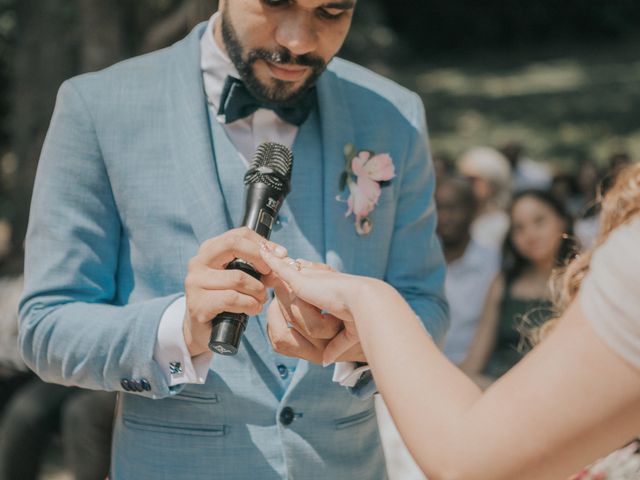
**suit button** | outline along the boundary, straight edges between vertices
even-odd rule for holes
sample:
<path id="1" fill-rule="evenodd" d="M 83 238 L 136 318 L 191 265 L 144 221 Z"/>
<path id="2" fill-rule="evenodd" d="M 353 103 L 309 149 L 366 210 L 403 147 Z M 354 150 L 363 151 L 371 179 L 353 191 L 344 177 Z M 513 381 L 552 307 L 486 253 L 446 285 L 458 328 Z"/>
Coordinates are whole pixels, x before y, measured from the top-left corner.
<path id="1" fill-rule="evenodd" d="M 142 392 L 143 390 L 143 389 L 140 382 L 138 381 L 132 381 L 131 384 L 133 390 L 138 392 Z"/>
<path id="2" fill-rule="evenodd" d="M 288 368 L 284 365 L 283 364 L 279 364 L 278 366 L 277 364 L 277 369 L 281 378 L 284 380 L 284 379 L 288 378 L 289 372 Z"/>
<path id="3" fill-rule="evenodd" d="M 131 390 L 131 386 L 129 380 L 127 379 L 121 379 L 121 381 L 120 383 L 122 387 L 125 391 L 129 391 Z"/>
<path id="4" fill-rule="evenodd" d="M 293 422 L 295 415 L 294 410 L 290 407 L 286 407 L 284 408 L 283 408 L 280 414 L 280 421 L 283 425 L 287 426 L 289 425 Z"/>
<path id="5" fill-rule="evenodd" d="M 145 391 L 149 391 L 151 390 L 151 386 L 147 379 L 144 379 L 144 378 L 140 380 L 140 384 L 143 390 Z"/>

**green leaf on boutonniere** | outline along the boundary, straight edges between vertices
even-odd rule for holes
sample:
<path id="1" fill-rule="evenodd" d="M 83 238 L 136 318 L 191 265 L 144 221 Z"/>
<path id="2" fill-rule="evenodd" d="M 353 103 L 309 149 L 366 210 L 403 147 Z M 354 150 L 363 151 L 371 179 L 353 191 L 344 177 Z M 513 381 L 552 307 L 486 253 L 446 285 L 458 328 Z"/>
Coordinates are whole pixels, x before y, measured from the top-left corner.
<path id="1" fill-rule="evenodd" d="M 343 150 L 345 158 L 349 161 L 357 154 L 356 149 L 354 145 L 350 143 L 346 143 L 344 147 L 344 150 Z"/>
<path id="2" fill-rule="evenodd" d="M 348 175 L 350 175 L 345 171 L 341 174 L 339 182 L 339 191 L 344 191 L 347 186 Z"/>
<path id="3" fill-rule="evenodd" d="M 345 171 L 351 173 L 351 163 L 353 159 L 357 154 L 357 153 L 356 149 L 354 145 L 350 143 L 347 143 L 344 147 L 343 151 L 345 159 L 346 164 Z"/>

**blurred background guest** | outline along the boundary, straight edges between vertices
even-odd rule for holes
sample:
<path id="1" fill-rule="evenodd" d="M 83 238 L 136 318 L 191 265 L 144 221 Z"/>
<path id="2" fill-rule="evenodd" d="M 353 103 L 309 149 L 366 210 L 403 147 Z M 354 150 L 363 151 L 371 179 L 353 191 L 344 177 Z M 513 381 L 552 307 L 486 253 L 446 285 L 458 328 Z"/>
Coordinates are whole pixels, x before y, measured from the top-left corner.
<path id="1" fill-rule="evenodd" d="M 466 373 L 479 379 L 479 383 L 486 383 L 501 376 L 520 360 L 523 355 L 520 343 L 520 328 L 526 315 L 527 326 L 544 321 L 551 313 L 549 280 L 553 269 L 561 265 L 574 253 L 575 244 L 572 238 L 572 220 L 560 202 L 548 192 L 536 190 L 527 190 L 516 195 L 509 210 L 511 225 L 504 245 L 501 271 L 492 283 L 484 306 L 479 326 L 468 354 L 461 366 Z"/>
<path id="2" fill-rule="evenodd" d="M 111 433 L 115 396 L 113 392 L 93 392 L 44 382 L 27 369 L 18 351 L 18 318 L 17 309 L 23 286 L 23 258 L 22 251 L 15 252 L 10 245 L 11 227 L 9 221 L 4 219 L 0 221 L 0 480 L 33 480 L 49 475 L 52 469 L 46 465 L 51 454 L 63 450 L 67 461 L 68 470 L 75 480 L 103 480 L 107 476 L 109 468 Z"/>
<path id="3" fill-rule="evenodd" d="M 432 154 L 433 167 L 436 179 L 436 182 L 445 177 L 451 175 L 455 173 L 455 166 L 448 153 L 441 152 Z"/>
<path id="4" fill-rule="evenodd" d="M 574 214 L 575 218 L 575 234 L 581 246 L 586 249 L 592 248 L 594 244 L 600 224 L 599 217 L 599 205 L 598 198 L 601 193 L 602 188 L 603 176 L 595 161 L 591 159 L 587 159 L 580 162 L 576 176 L 576 181 L 578 192 L 576 199 L 576 205 L 578 205 Z"/>
<path id="5" fill-rule="evenodd" d="M 512 188 L 514 192 L 518 192 L 528 189 L 540 189 L 545 190 L 550 188 L 552 177 L 551 171 L 548 165 L 533 160 L 524 155 L 524 145 L 520 142 L 513 141 L 503 146 L 500 150 L 510 163 L 512 171 Z"/>
<path id="6" fill-rule="evenodd" d="M 45 383 L 27 369 L 18 352 L 18 323 L 17 308 L 23 285 L 22 266 L 22 252 L 13 252 L 9 244 L 10 233 L 2 237 L 3 243 L 0 247 L 0 480 L 26 480 L 37 479 L 41 471 L 44 459 L 56 431 L 58 431 L 60 407 L 67 398 L 74 394 L 77 390 L 63 386 Z"/>
<path id="7" fill-rule="evenodd" d="M 575 212 L 579 215 L 584 215 L 587 210 L 593 208 L 597 202 L 596 201 L 603 176 L 596 162 L 590 158 L 579 159 L 576 175 L 577 192 L 581 203 L 581 211 Z"/>
<path id="8" fill-rule="evenodd" d="M 62 413 L 62 436 L 65 460 L 68 470 L 72 473 L 74 480 L 100 480 L 106 478 L 109 472 L 112 431 L 116 401 L 116 392 L 111 392 L 83 390 L 65 403 Z"/>
<path id="9" fill-rule="evenodd" d="M 445 293 L 450 306 L 450 316 L 451 324 L 444 346 L 444 352 L 451 361 L 457 364 L 464 360 L 475 333 L 488 289 L 499 268 L 500 258 L 498 251 L 480 245 L 471 238 L 471 225 L 475 216 L 477 205 L 471 182 L 462 177 L 445 177 L 438 183 L 435 195 L 438 218 L 437 232 L 441 241 L 447 265 L 447 273 L 445 283 Z"/>
<path id="10" fill-rule="evenodd" d="M 563 171 L 554 175 L 549 190 L 552 195 L 562 203 L 572 217 L 574 217 L 580 213 L 582 200 L 579 195 L 576 178 L 572 173 Z"/>
<path id="11" fill-rule="evenodd" d="M 39 478 L 43 466 L 43 462 L 53 439 L 60 426 L 60 410 L 65 401 L 77 392 L 77 389 L 55 384 L 46 383 L 34 376 L 14 392 L 2 413 L 2 417 L 0 421 L 0 480 L 30 480 Z"/>
<path id="12" fill-rule="evenodd" d="M 464 153 L 459 159 L 457 164 L 458 172 L 472 182 L 477 204 L 476 213 L 471 229 L 471 235 L 475 242 L 485 247 L 499 250 L 509 227 L 509 218 L 505 211 L 511 195 L 511 168 L 506 158 L 496 149 L 489 147 L 475 147 Z"/>
<path id="13" fill-rule="evenodd" d="M 0 414 L 15 391 L 34 375 L 28 370 L 19 353 L 17 343 L 18 328 L 17 307 L 22 290 L 23 278 L 20 272 L 21 268 L 17 261 L 12 261 L 11 265 L 7 265 L 7 259 L 0 259 L 0 308 Z"/>
<path id="14" fill-rule="evenodd" d="M 628 153 L 623 151 L 617 151 L 610 155 L 607 161 L 607 166 L 609 170 L 607 177 L 609 179 L 608 184 L 612 186 L 619 172 L 632 163 L 632 159 Z"/>

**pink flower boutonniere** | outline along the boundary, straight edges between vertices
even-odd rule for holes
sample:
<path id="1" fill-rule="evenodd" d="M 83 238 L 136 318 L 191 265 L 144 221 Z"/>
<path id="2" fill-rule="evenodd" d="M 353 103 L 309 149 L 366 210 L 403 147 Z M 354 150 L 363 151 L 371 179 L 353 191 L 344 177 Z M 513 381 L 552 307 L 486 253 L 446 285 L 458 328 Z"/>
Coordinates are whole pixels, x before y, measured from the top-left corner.
<path id="1" fill-rule="evenodd" d="M 374 209 L 381 194 L 381 188 L 387 184 L 395 175 L 393 161 L 388 153 L 376 154 L 369 150 L 361 150 L 357 151 L 354 145 L 348 143 L 344 148 L 344 154 L 346 162 L 345 170 L 340 177 L 339 191 L 344 191 L 348 186 L 349 196 L 347 200 L 348 208 L 345 217 L 355 214 L 355 229 L 359 235 L 367 235 L 372 231 L 373 223 L 369 216 Z M 339 195 L 337 200 L 344 201 Z"/>

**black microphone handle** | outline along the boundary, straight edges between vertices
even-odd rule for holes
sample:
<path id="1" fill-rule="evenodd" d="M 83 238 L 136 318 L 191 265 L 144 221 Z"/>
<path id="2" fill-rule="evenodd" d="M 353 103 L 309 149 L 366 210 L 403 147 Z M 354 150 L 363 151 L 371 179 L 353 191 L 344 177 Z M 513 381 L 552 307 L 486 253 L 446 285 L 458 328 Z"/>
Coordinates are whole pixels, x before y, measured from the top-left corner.
<path id="1" fill-rule="evenodd" d="M 253 230 L 265 239 L 269 239 L 273 225 L 276 220 L 278 212 L 284 200 L 285 193 L 276 190 L 263 183 L 257 183 L 248 186 L 246 190 L 245 215 L 242 225 Z M 241 313 L 223 312 L 212 319 L 212 330 L 208 346 L 212 351 L 221 355 L 230 356 L 237 354 L 238 348 L 248 320 L 248 315 Z M 235 259 L 227 265 L 226 269 L 238 269 L 260 280 L 261 274 L 248 263 L 240 259 Z"/>

